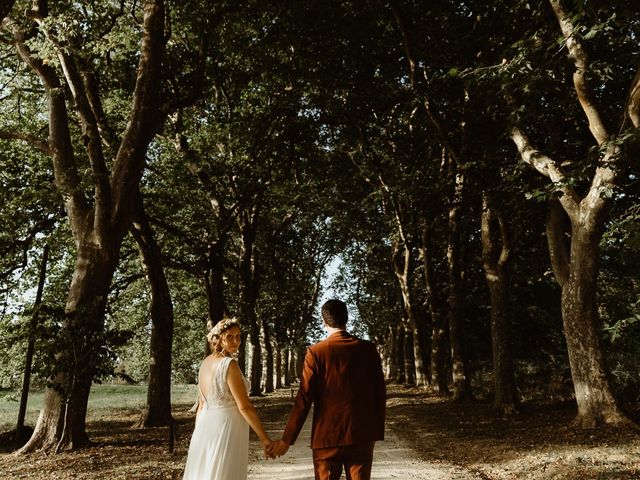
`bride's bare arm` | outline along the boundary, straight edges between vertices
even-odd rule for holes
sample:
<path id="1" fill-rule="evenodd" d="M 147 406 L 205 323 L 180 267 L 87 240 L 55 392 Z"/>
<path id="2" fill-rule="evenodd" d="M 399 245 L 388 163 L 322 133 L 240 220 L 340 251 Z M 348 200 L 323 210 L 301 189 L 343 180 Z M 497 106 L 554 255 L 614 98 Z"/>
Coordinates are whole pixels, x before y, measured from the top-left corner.
<path id="1" fill-rule="evenodd" d="M 245 384 L 239 366 L 236 361 L 231 361 L 229 367 L 227 374 L 227 382 L 240 412 L 247 422 L 257 435 L 265 449 L 272 442 L 265 430 L 260 420 L 254 407 L 247 394 Z"/>
<path id="2" fill-rule="evenodd" d="M 204 404 L 204 403 L 202 399 L 202 395 L 198 391 L 198 396 L 196 414 L 196 418 L 202 409 Z"/>

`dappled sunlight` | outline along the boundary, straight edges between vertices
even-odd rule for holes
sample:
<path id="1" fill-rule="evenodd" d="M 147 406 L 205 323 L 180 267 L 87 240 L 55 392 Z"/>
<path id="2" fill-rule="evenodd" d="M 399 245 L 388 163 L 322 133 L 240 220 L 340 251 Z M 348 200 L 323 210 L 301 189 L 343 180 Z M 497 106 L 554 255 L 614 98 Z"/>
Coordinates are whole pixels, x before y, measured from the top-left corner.
<path id="1" fill-rule="evenodd" d="M 400 441 L 394 434 L 390 433 L 385 441 L 376 443 L 371 480 L 412 479 L 439 480 L 465 480 L 475 478 L 469 472 L 446 462 L 428 462 L 418 459 L 416 454 L 413 450 L 402 445 Z M 253 458 L 249 471 L 250 478 L 258 480 L 271 480 L 275 479 L 292 480 L 311 480 L 313 476 L 313 466 L 311 450 L 304 442 L 301 446 L 294 445 L 290 451 L 280 459 L 267 461 L 257 457 Z M 308 436 L 308 426 L 306 426 L 301 435 Z"/>
<path id="2" fill-rule="evenodd" d="M 600 478 L 610 480 L 616 479 L 627 480 L 640 477 L 640 450 L 637 446 L 622 450 L 618 447 L 578 448 L 574 447 L 546 449 L 533 449 L 528 452 L 521 452 L 509 459 L 478 463 L 473 465 L 477 470 L 481 471 L 491 479 L 503 479 L 524 478 L 532 480 L 592 478 Z M 634 462 L 629 462 L 629 456 L 637 458 Z"/>
<path id="3" fill-rule="evenodd" d="M 390 385 L 385 440 L 375 445 L 372 480 L 578 480 L 589 479 L 628 480 L 640 477 L 640 438 L 636 433 L 611 429 L 579 430 L 570 427 L 575 411 L 574 403 L 528 406 L 525 413 L 510 419 L 495 418 L 491 413 L 491 404 L 480 402 L 458 404 L 421 390 Z M 89 415 L 88 430 L 94 446 L 77 452 L 48 456 L 17 457 L 11 454 L 0 454 L 0 470 L 2 478 L 63 479 L 181 479 L 195 417 L 188 412 L 193 386 L 177 389 L 173 413 L 176 423 L 176 445 L 173 454 L 168 451 L 166 428 L 141 429 L 132 427 L 140 413 L 130 406 L 141 393 L 138 388 L 131 388 L 131 397 L 124 408 L 98 409 Z M 265 460 L 257 437 L 251 433 L 249 472 L 250 480 L 313 480 L 313 471 L 309 419 L 299 438 L 286 455 L 276 460 Z M 287 388 L 253 400 L 271 438 L 279 438 L 285 425 L 293 401 Z M 109 388 L 96 388 L 94 393 L 103 395 L 95 405 L 101 405 L 123 393 Z"/>
<path id="4" fill-rule="evenodd" d="M 252 479 L 259 480 L 271 480 L 275 478 L 285 480 L 304 480 L 312 478 L 313 473 L 311 465 L 300 465 L 286 464 L 283 460 L 282 462 L 278 461 L 277 463 L 265 463 L 265 465 L 260 466 L 252 465 L 249 469 L 249 474 Z"/>
<path id="5" fill-rule="evenodd" d="M 372 480 L 410 479 L 439 480 L 469 480 L 477 478 L 465 469 L 444 461 L 430 461 L 421 459 L 419 453 L 413 449 L 388 426 L 385 432 L 385 440 L 375 444 Z M 251 479 L 270 480 L 278 479 L 293 480 L 313 480 L 313 467 L 312 452 L 310 446 L 311 411 L 296 443 L 292 445 L 286 455 L 278 459 L 265 461 L 258 441 L 254 437 L 251 443 L 249 475 Z M 258 407 L 261 415 L 265 415 L 264 423 L 270 436 L 278 439 L 287 420 L 287 414 L 292 404 L 290 399 L 280 398 L 260 399 Z M 414 396 L 410 394 L 403 401 L 405 405 L 413 400 Z M 405 397 L 404 392 L 392 392 L 397 397 Z M 276 392 L 281 396 L 287 393 Z"/>
<path id="6" fill-rule="evenodd" d="M 407 479 L 451 480 L 460 479 L 470 479 L 474 478 L 469 472 L 447 462 L 429 462 L 419 459 L 417 452 L 401 445 L 401 441 L 394 435 L 387 434 L 387 440 L 378 444 L 374 456 L 374 463 L 372 475 L 372 480 L 384 480 L 400 478 Z"/>
<path id="7" fill-rule="evenodd" d="M 387 425 L 401 437 L 421 459 L 427 462 L 440 462 L 444 465 L 451 464 L 482 474 L 481 478 L 496 480 L 524 479 L 529 480 L 568 479 L 625 479 L 640 478 L 640 438 L 634 432 L 607 428 L 588 430 L 574 429 L 571 424 L 576 412 L 575 403 L 526 405 L 523 413 L 507 419 L 494 416 L 489 403 L 479 401 L 461 404 L 444 400 L 436 401 L 426 392 L 412 392 L 414 398 L 404 397 L 408 389 L 391 385 Z"/>

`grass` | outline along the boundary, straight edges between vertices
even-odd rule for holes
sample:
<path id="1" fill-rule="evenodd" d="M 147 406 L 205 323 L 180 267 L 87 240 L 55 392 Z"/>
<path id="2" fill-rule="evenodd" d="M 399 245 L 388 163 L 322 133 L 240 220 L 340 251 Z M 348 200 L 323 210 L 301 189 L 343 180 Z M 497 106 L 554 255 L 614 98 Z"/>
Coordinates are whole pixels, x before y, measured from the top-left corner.
<path id="1" fill-rule="evenodd" d="M 88 407 L 87 420 L 93 420 L 102 419 L 109 416 L 114 408 L 119 410 L 128 411 L 142 410 L 146 402 L 147 385 L 94 384 L 90 394 Z M 11 430 L 15 428 L 19 408 L 20 392 L 13 390 L 0 390 L 0 432 Z M 34 426 L 43 403 L 44 395 L 44 390 L 32 390 L 29 395 L 25 423 L 29 425 Z M 195 401 L 197 394 L 196 385 L 173 385 L 172 390 L 172 404 L 189 404 Z"/>
<path id="2" fill-rule="evenodd" d="M 95 479 L 124 480 L 181 480 L 183 473 L 189 444 L 194 427 L 195 415 L 189 412 L 196 395 L 196 387 L 192 385 L 176 385 L 172 392 L 173 407 L 172 412 L 175 422 L 175 437 L 174 452 L 169 452 L 169 431 L 167 427 L 141 428 L 136 426 L 146 394 L 145 386 L 96 385 L 92 390 L 87 421 L 87 432 L 92 443 L 88 448 L 46 456 L 40 452 L 29 456 L 14 455 L 10 449 L 0 450 L 0 479 L 59 480 L 91 480 Z M 275 434 L 281 433 L 292 403 L 290 389 L 282 389 L 276 393 L 253 399 L 267 428 Z M 250 434 L 250 461 L 260 464 L 264 463 L 261 446 L 256 435 Z M 310 452 L 306 468 L 312 470 Z M 17 402 L 12 402 L 12 409 L 17 409 Z M 9 392 L 0 392 L 0 398 Z M 260 476 L 259 478 L 276 478 Z"/>
<path id="3" fill-rule="evenodd" d="M 427 478 L 427 472 L 441 472 L 433 478 L 504 480 L 640 480 L 640 437 L 636 431 L 605 428 L 582 430 L 570 426 L 577 410 L 574 403 L 528 403 L 521 414 L 511 418 L 496 417 L 491 411 L 491 402 L 457 403 L 426 390 L 389 384 L 387 407 L 388 440 L 376 446 L 376 451 L 393 459 L 394 466 L 402 461 L 421 474 L 414 477 L 402 476 L 402 468 L 377 479 L 406 478 Z M 115 480 L 181 480 L 195 418 L 188 410 L 196 396 L 196 387 L 192 385 L 175 385 L 172 396 L 175 425 L 175 448 L 172 454 L 168 450 L 168 429 L 164 427 L 146 429 L 134 428 L 145 400 L 146 386 L 94 385 L 89 404 L 87 431 L 93 445 L 82 450 L 51 455 L 16 456 L 9 452 L 0 452 L 0 478 L 40 480 L 92 480 L 96 478 Z M 290 389 L 280 389 L 272 394 L 252 399 L 267 430 L 273 436 L 281 434 L 293 402 Z M 251 434 L 250 457 L 255 472 L 251 478 L 308 478 L 293 474 L 300 471 L 288 456 L 278 465 L 278 475 L 257 475 L 263 462 L 257 437 Z M 6 399 L 8 391 L 0 391 L 0 415 L 8 417 L 8 424 L 13 428 L 19 402 Z M 42 394 L 35 391 L 29 407 L 35 409 L 42 401 Z M 310 452 L 303 460 L 305 472 L 311 472 Z M 409 449 L 409 456 L 398 456 L 399 452 Z"/>

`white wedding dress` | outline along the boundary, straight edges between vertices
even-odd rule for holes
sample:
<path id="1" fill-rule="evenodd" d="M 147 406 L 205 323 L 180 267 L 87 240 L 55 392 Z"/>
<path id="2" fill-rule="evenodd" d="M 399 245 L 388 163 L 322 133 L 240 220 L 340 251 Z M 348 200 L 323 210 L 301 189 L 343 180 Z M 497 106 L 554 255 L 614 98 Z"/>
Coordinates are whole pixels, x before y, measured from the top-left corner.
<path id="1" fill-rule="evenodd" d="M 249 426 L 239 411 L 226 381 L 226 377 L 229 366 L 233 359 L 227 357 L 220 360 L 215 367 L 211 383 L 211 387 L 207 393 L 199 389 L 201 398 L 206 402 L 197 416 L 189 448 L 183 480 L 247 480 L 248 458 Z M 207 385 L 200 376 L 200 371 L 199 376 L 199 385 Z M 248 389 L 248 381 L 244 379 Z"/>

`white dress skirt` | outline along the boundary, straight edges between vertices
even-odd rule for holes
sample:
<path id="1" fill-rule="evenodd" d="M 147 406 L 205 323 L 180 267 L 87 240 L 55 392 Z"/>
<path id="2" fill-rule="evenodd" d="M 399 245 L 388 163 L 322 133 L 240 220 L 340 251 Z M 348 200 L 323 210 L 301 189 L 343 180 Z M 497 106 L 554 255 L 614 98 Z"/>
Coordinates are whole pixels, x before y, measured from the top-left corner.
<path id="1" fill-rule="evenodd" d="M 235 360 L 231 358 L 224 358 L 216 365 L 210 391 L 205 393 L 200 390 L 200 395 L 205 399 L 205 404 L 196 417 L 195 427 L 191 438 L 183 480 L 247 480 L 248 458 L 249 426 L 240 412 L 226 382 L 226 376 L 230 363 Z M 245 384 L 248 389 L 248 383 L 245 378 Z"/>

